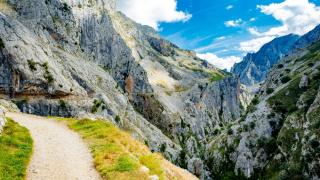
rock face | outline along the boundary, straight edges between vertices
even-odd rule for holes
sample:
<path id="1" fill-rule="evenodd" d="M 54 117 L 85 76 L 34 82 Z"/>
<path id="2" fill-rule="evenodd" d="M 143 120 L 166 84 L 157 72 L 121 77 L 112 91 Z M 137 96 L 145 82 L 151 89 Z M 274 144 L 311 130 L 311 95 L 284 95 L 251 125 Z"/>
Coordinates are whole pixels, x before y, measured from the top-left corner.
<path id="1" fill-rule="evenodd" d="M 300 37 L 296 35 L 292 35 L 292 34 L 285 36 L 277 38 L 263 46 L 257 53 L 250 53 L 246 56 L 244 58 L 242 62 L 235 64 L 231 71 L 240 78 L 241 83 L 250 86 L 258 84 L 266 79 L 268 73 L 273 66 L 273 65 L 277 64 L 280 59 L 286 56 L 291 55 L 298 51 L 307 47 L 311 44 L 316 42 L 320 40 L 320 25 L 319 25 L 308 33 Z"/>
<path id="2" fill-rule="evenodd" d="M 223 71 L 196 57 L 194 52 L 183 50 L 168 41 L 161 38 L 152 28 L 135 23 L 115 10 L 115 0 L 71 0 L 67 1 L 55 0 L 38 1 L 34 0 L 8 0 L 2 2 L 0 17 L 0 95 L 15 102 L 21 111 L 45 116 L 50 115 L 68 117 L 72 116 L 108 119 L 118 126 L 132 132 L 132 136 L 148 144 L 151 150 L 163 153 L 168 159 L 184 168 L 188 169 L 204 179 L 209 178 L 208 166 L 204 159 L 204 150 L 207 142 L 216 135 L 216 130 L 224 127 L 240 117 L 240 84 L 237 78 L 233 78 Z"/>
<path id="3" fill-rule="evenodd" d="M 280 59 L 286 55 L 291 51 L 293 46 L 299 37 L 300 36 L 290 34 L 289 35 L 274 39 L 274 40 L 266 44 L 256 53 L 249 53 L 244 57 L 242 62 L 235 64 L 231 71 L 231 72 L 240 77 L 241 83 L 250 86 L 261 82 L 266 79 L 268 73 L 272 66 L 277 63 Z"/>
<path id="4" fill-rule="evenodd" d="M 0 106 L 0 136 L 3 129 L 4 125 L 5 127 L 6 122 L 4 109 Z"/>
<path id="5" fill-rule="evenodd" d="M 320 86 L 320 59 L 320 41 L 313 41 L 301 49 L 297 49 L 290 55 L 280 60 L 278 65 L 273 67 L 259 91 L 248 108 L 246 113 L 237 121 L 231 124 L 229 128 L 213 139 L 207 147 L 205 156 L 211 170 L 211 174 L 218 179 L 227 176 L 231 178 L 270 179 L 320 179 L 319 165 L 320 139 L 319 135 L 320 121 L 320 104 L 319 100 Z M 310 34 L 314 34 L 313 30 Z"/>

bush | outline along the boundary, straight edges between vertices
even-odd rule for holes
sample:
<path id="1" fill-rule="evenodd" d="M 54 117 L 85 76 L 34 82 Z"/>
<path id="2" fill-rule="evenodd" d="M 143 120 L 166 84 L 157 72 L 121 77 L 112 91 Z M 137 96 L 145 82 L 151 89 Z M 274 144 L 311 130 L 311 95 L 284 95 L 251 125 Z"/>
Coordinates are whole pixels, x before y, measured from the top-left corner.
<path id="1" fill-rule="evenodd" d="M 62 9 L 66 12 L 70 11 L 70 8 L 67 3 L 63 3 L 63 8 Z"/>
<path id="2" fill-rule="evenodd" d="M 5 47 L 5 46 L 1 38 L 0 39 L 0 50 L 4 49 Z"/>
<path id="3" fill-rule="evenodd" d="M 274 89 L 272 88 L 267 88 L 266 93 L 269 95 L 273 93 L 274 91 Z"/>
<path id="4" fill-rule="evenodd" d="M 259 99 L 256 95 L 252 101 L 252 104 L 255 105 L 257 105 L 259 103 Z"/>
<path id="5" fill-rule="evenodd" d="M 162 144 L 160 148 L 160 152 L 164 153 L 166 151 L 167 145 L 166 144 Z"/>
<path id="6" fill-rule="evenodd" d="M 281 78 L 281 82 L 284 84 L 290 81 L 292 79 L 288 76 L 285 76 Z"/>
<path id="7" fill-rule="evenodd" d="M 283 64 L 279 64 L 277 67 L 280 69 L 284 67 L 284 65 Z"/>
<path id="8" fill-rule="evenodd" d="M 255 122 L 250 122 L 250 128 L 253 129 L 254 129 L 256 125 Z"/>
<path id="9" fill-rule="evenodd" d="M 65 101 L 61 100 L 59 101 L 59 105 L 62 109 L 66 109 L 67 107 L 67 103 Z"/>
<path id="10" fill-rule="evenodd" d="M 233 130 L 230 128 L 228 128 L 227 134 L 230 135 L 232 135 L 233 134 Z"/>
<path id="11" fill-rule="evenodd" d="M 34 59 L 29 59 L 31 60 L 27 60 L 28 64 L 29 67 L 31 71 L 35 71 L 38 69 L 36 67 L 37 63 L 32 60 Z"/>
<path id="12" fill-rule="evenodd" d="M 116 123 L 120 123 L 121 121 L 121 119 L 119 115 L 118 114 L 115 118 Z"/>

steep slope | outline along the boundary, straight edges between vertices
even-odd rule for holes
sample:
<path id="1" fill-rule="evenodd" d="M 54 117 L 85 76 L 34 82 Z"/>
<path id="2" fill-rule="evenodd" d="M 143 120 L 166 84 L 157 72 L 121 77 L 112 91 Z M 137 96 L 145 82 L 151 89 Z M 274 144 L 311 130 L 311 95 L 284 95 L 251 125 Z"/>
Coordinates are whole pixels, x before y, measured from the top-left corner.
<path id="1" fill-rule="evenodd" d="M 291 34 L 289 35 L 277 38 L 266 44 L 256 53 L 249 53 L 244 57 L 242 62 L 235 64 L 231 70 L 232 73 L 240 77 L 240 81 L 244 84 L 250 86 L 261 82 L 266 79 L 268 73 L 272 66 L 277 63 L 280 59 L 286 55 L 292 50 L 293 46 L 299 37 L 299 36 Z"/>
<path id="2" fill-rule="evenodd" d="M 194 52 L 183 50 L 163 39 L 151 28 L 137 24 L 115 10 L 115 0 L 90 0 L 78 1 L 48 0 L 44 1 L 30 0 L 23 1 L 17 0 L 1 0 L 0 12 L 0 92 L 6 99 L 13 100 L 23 112 L 41 115 L 51 115 L 68 117 L 75 116 L 81 117 L 85 116 L 110 119 L 115 125 L 130 131 L 135 138 L 148 143 L 151 150 L 161 152 L 170 160 L 189 170 L 198 176 L 203 178 L 208 176 L 206 165 L 203 161 L 205 145 L 210 139 L 216 135 L 216 130 L 224 127 L 240 117 L 240 83 L 237 79 L 196 57 Z"/>
<path id="3" fill-rule="evenodd" d="M 159 151 L 162 144 L 166 144 L 168 153 L 172 155 L 173 159 L 177 158 L 180 147 L 174 143 L 159 130 L 136 112 L 120 87 L 124 87 L 124 82 L 129 72 L 136 73 L 136 88 L 148 89 L 145 73 L 141 67 L 135 63 L 130 50 L 113 28 L 108 13 L 114 2 L 108 1 L 91 2 L 85 1 L 79 4 L 75 1 L 69 4 L 56 0 L 38 2 L 30 0 L 28 1 L 5 1 L 7 10 L 9 6 L 10 11 L 5 10 L 0 12 L 0 34 L 1 40 L 0 65 L 0 92 L 9 99 L 13 99 L 22 111 L 42 115 L 73 116 L 83 116 L 89 113 L 94 113 L 98 116 L 106 117 L 116 123 L 121 127 L 132 130 L 133 135 L 139 139 L 148 141 L 152 149 Z"/>
<path id="4" fill-rule="evenodd" d="M 297 50 L 291 55 L 282 59 L 279 64 L 273 67 L 263 85 L 245 114 L 237 122 L 230 125 L 230 128 L 215 138 L 207 148 L 207 152 L 206 156 L 213 174 L 219 177 L 228 176 L 232 177 L 258 179 L 319 179 L 320 175 L 319 167 L 320 157 L 319 151 L 320 143 L 319 123 L 320 117 L 320 105 L 319 101 L 320 87 L 320 83 L 319 79 L 320 75 L 320 41 L 311 40 L 315 43 L 305 48 Z"/>

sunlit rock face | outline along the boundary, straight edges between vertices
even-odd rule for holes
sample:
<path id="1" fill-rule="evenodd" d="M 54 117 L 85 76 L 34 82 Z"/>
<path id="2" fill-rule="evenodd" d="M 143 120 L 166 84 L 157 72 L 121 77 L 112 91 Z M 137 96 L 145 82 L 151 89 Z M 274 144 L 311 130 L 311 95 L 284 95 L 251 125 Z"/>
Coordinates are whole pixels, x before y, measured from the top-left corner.
<path id="1" fill-rule="evenodd" d="M 204 179 L 211 177 L 204 159 L 204 149 L 211 138 L 217 135 L 215 130 L 225 127 L 239 118 L 241 113 L 240 104 L 241 89 L 238 79 L 206 62 L 196 57 L 194 52 L 181 49 L 172 43 L 162 38 L 152 28 L 135 23 L 119 12 L 115 11 L 115 1 L 99 0 L 72 0 L 68 1 L 52 0 L 39 1 L 35 0 L 7 0 L 6 5 L 6 11 L 1 11 L 0 20 L 0 94 L 8 99 L 13 100 L 22 112 L 35 114 L 70 117 L 104 118 L 129 131 L 136 138 L 147 143 L 151 150 L 163 153 L 168 159 Z"/>
<path id="2" fill-rule="evenodd" d="M 238 76 L 239 76 L 241 83 L 246 85 L 251 86 L 255 84 L 258 84 L 264 80 L 265 80 L 269 71 L 272 67 L 275 64 L 283 57 L 287 55 L 292 49 L 299 36 L 295 35 L 289 35 L 283 37 L 277 38 L 263 46 L 257 53 L 249 53 L 244 57 L 242 62 L 235 64 L 231 71 L 233 73 Z"/>

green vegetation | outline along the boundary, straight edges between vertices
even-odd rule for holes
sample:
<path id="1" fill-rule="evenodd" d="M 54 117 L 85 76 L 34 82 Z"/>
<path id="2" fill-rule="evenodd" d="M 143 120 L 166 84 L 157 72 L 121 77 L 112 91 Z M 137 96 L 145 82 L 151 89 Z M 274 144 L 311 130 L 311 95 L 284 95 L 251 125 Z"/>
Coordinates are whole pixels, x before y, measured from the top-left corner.
<path id="1" fill-rule="evenodd" d="M 62 8 L 65 12 L 69 12 L 71 10 L 67 3 L 63 3 L 63 7 Z"/>
<path id="2" fill-rule="evenodd" d="M 35 71 L 38 69 L 36 67 L 37 63 L 32 60 L 34 59 L 29 59 L 31 60 L 27 60 L 28 64 L 29 67 L 31 71 Z"/>
<path id="3" fill-rule="evenodd" d="M 28 130 L 25 128 L 20 126 L 11 119 L 7 118 L 7 123 L 4 128 L 3 133 L 0 137 L 0 179 L 5 180 L 21 180 L 25 179 L 27 166 L 31 156 L 32 152 L 33 142 Z"/>
<path id="4" fill-rule="evenodd" d="M 287 76 L 285 76 L 281 78 L 281 82 L 284 84 L 290 81 L 291 79 L 291 77 Z"/>
<path id="5" fill-rule="evenodd" d="M 99 109 L 101 106 L 102 110 L 106 109 L 106 106 L 102 100 L 99 100 L 95 99 L 93 103 L 93 108 L 92 106 L 91 112 L 94 113 L 98 112 Z M 120 118 L 119 116 L 117 119 L 117 116 L 115 120 L 117 121 L 118 120 L 119 122 Z"/>
<path id="6" fill-rule="evenodd" d="M 288 86 L 282 89 L 269 99 L 268 98 L 268 103 L 272 106 L 274 111 L 279 113 L 281 114 L 285 114 L 293 112 L 297 110 L 296 104 L 299 99 L 299 98 L 303 92 L 303 90 L 299 88 L 299 85 L 301 78 L 297 78 L 293 80 L 292 80 Z"/>
<path id="7" fill-rule="evenodd" d="M 4 49 L 5 47 L 5 46 L 2 39 L 0 37 L 0 50 Z"/>
<path id="8" fill-rule="evenodd" d="M 269 95 L 273 93 L 274 91 L 274 89 L 272 88 L 267 88 L 266 93 Z"/>
<path id="9" fill-rule="evenodd" d="M 148 179 L 150 175 L 156 175 L 161 179 L 168 179 L 166 172 L 163 166 L 164 159 L 160 154 L 151 153 L 147 146 L 131 138 L 131 136 L 115 127 L 113 124 L 100 120 L 94 121 L 83 119 L 85 120 L 79 120 L 64 118 L 54 118 L 65 123 L 73 130 L 79 133 L 87 143 L 88 143 L 93 155 L 96 168 L 105 179 L 117 179 L 122 180 L 130 178 L 139 180 Z M 151 171 L 147 172 L 144 172 L 139 169 L 143 166 L 146 166 Z"/>
<path id="10" fill-rule="evenodd" d="M 223 79 L 225 77 L 223 75 L 216 73 L 210 72 L 209 75 L 210 76 L 209 81 L 212 82 L 219 81 Z"/>

